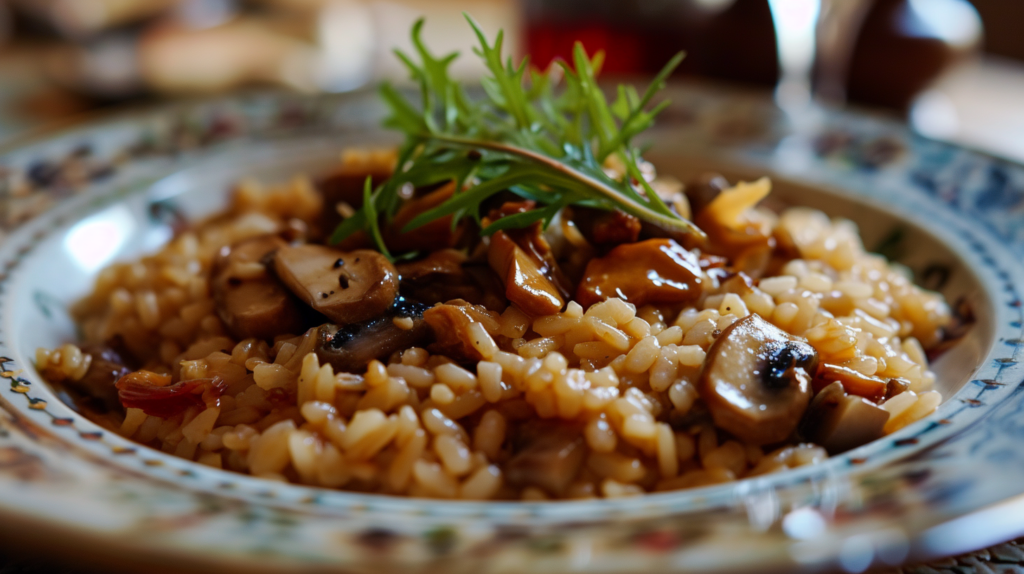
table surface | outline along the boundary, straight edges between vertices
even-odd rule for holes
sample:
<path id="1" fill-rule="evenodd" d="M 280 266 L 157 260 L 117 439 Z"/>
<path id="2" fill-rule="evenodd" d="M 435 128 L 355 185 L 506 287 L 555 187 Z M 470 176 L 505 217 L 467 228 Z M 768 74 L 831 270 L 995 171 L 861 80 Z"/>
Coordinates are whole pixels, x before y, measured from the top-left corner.
<path id="1" fill-rule="evenodd" d="M 912 114 L 911 123 L 916 127 L 929 120 L 928 113 L 939 114 L 939 131 L 927 134 L 992 152 L 1024 162 L 1024 128 L 1024 110 L 1024 69 L 1022 65 L 990 60 L 978 60 L 942 79 L 926 97 L 924 116 L 916 117 Z M 28 62 L 23 50 L 0 51 L 0 145 L 25 134 L 89 112 L 94 105 L 48 85 Z M 927 563 L 880 571 L 885 574 L 1024 574 L 1024 537 L 983 550 Z M 17 549 L 0 550 L 0 574 L 90 574 L 96 571 L 85 566 L 64 564 L 59 556 L 44 560 L 19 555 Z M 942 114 L 956 119 L 956 124 L 943 123 Z M 998 97 L 983 98 L 978 95 L 997 93 Z M 937 113 L 935 109 L 934 100 L 939 102 Z M 920 131 L 929 132 L 928 126 Z"/>

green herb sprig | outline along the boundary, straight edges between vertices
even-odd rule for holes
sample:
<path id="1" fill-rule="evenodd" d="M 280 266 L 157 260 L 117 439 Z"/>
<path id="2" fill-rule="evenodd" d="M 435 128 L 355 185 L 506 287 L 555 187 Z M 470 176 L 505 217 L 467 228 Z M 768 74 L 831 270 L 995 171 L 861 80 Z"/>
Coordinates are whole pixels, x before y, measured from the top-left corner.
<path id="1" fill-rule="evenodd" d="M 490 45 L 474 19 L 465 15 L 481 43 L 475 50 L 491 74 L 480 80 L 486 97 L 471 101 L 462 86 L 450 77 L 448 68 L 459 54 L 434 57 L 422 41 L 422 18 L 412 28 L 412 41 L 419 63 L 401 50 L 394 51 L 419 87 L 421 101 L 417 108 L 389 83 L 382 86 L 379 91 L 390 112 L 383 125 L 404 132 L 407 141 L 400 147 L 396 174 L 371 192 L 367 186 L 363 207 L 337 227 L 329 241 L 336 244 L 359 230 L 368 232 L 381 252 L 389 256 L 378 227 L 381 214 L 390 220 L 401 205 L 400 188 L 408 183 L 417 187 L 455 180 L 457 192 L 448 200 L 412 219 L 402 231 L 408 231 L 450 215 L 453 226 L 466 216 L 481 224 L 481 203 L 505 189 L 539 204 L 537 209 L 500 219 L 480 230 L 485 236 L 502 229 L 527 227 L 540 220 L 546 227 L 559 210 L 568 205 L 582 205 L 608 210 L 618 209 L 667 229 L 704 237 L 698 228 L 669 209 L 640 174 L 640 151 L 633 147 L 631 139 L 651 126 L 656 116 L 669 102 L 650 104 L 684 56 L 681 52 L 669 61 L 642 95 L 630 86 L 619 85 L 615 101 L 609 105 L 596 80 L 604 58 L 602 51 L 589 58 L 580 43 L 575 44 L 572 65 L 559 61 L 558 67 L 542 72 L 531 68 L 527 57 L 517 66 L 502 56 L 503 32 Z M 627 170 L 619 180 L 608 176 L 602 167 L 607 157 L 617 156 Z M 558 71 L 564 79 L 564 88 L 555 93 Z"/>

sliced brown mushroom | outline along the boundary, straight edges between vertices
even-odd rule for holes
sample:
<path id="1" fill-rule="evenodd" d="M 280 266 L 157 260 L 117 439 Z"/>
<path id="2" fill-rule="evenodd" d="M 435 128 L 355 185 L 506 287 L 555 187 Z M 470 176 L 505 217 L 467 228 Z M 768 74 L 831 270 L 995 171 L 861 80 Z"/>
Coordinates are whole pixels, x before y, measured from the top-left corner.
<path id="1" fill-rule="evenodd" d="M 415 283 L 430 279 L 438 276 L 448 278 L 460 278 L 463 273 L 463 264 L 467 261 L 467 257 L 463 252 L 453 249 L 444 249 L 429 253 L 425 258 L 404 262 L 395 265 L 404 287 L 406 282 Z"/>
<path id="2" fill-rule="evenodd" d="M 402 204 L 389 222 L 382 222 L 382 236 L 385 244 L 393 253 L 404 253 L 414 251 L 426 252 L 455 247 L 461 243 L 468 228 L 464 222 L 452 227 L 452 216 L 441 217 L 417 228 L 406 231 L 405 227 L 417 216 L 441 204 L 453 195 L 456 186 L 451 181 L 438 186 L 416 191 L 416 195 Z M 368 248 L 374 245 L 366 232 L 358 231 L 340 243 L 338 247 L 345 250 Z"/>
<path id="3" fill-rule="evenodd" d="M 702 287 L 702 271 L 698 257 L 671 239 L 650 239 L 636 243 L 620 245 L 603 257 L 591 260 L 577 289 L 576 300 L 585 307 L 612 297 L 619 297 L 636 305 L 680 303 L 695 300 L 700 296 Z"/>
<path id="4" fill-rule="evenodd" d="M 468 258 L 463 252 L 452 249 L 445 249 L 432 252 L 422 259 L 395 264 L 400 277 L 400 291 L 402 295 L 419 302 L 427 304 L 434 304 L 457 299 L 465 300 L 473 304 L 481 304 L 491 310 L 501 312 L 508 306 L 503 291 L 504 287 L 494 272 L 484 264 L 468 263 Z"/>
<path id="5" fill-rule="evenodd" d="M 98 413 L 123 411 L 115 384 L 120 378 L 133 370 L 127 366 L 125 358 L 114 349 L 108 346 L 93 344 L 86 344 L 81 347 L 82 352 L 92 357 L 84 377 L 76 381 L 68 379 L 56 385 L 56 390 L 65 402 L 77 410 L 94 411 Z"/>
<path id="6" fill-rule="evenodd" d="M 472 335 L 470 331 L 470 325 L 475 322 L 483 323 L 487 326 L 496 327 L 497 315 L 481 306 L 471 305 L 464 301 L 457 300 L 435 306 L 423 312 L 423 318 L 433 331 L 435 342 L 428 347 L 431 352 L 449 357 L 463 363 L 473 363 L 485 359 L 471 343 Z"/>
<path id="7" fill-rule="evenodd" d="M 505 296 L 527 314 L 544 315 L 559 312 L 571 294 L 572 287 L 568 279 L 562 272 L 556 260 L 550 244 L 543 236 L 540 221 L 525 228 L 497 231 L 491 237 L 487 255 L 489 265 L 498 275 L 505 287 Z M 485 227 L 505 217 L 527 212 L 535 208 L 535 201 L 507 201 L 497 208 L 491 210 L 482 223 Z"/>
<path id="8" fill-rule="evenodd" d="M 266 255 L 288 245 L 279 236 L 265 235 L 244 240 L 221 250 L 211 267 L 211 289 L 218 314 L 231 334 L 238 339 L 254 338 L 269 339 L 284 333 L 296 334 L 303 330 L 303 311 L 300 304 L 278 280 L 267 272 L 263 261 Z"/>
<path id="9" fill-rule="evenodd" d="M 695 216 L 701 212 L 724 190 L 730 187 L 728 180 L 723 176 L 719 174 L 710 172 L 702 174 L 692 181 L 686 184 L 684 190 L 690 205 L 692 212 Z"/>
<path id="10" fill-rule="evenodd" d="M 351 372 L 363 372 L 370 361 L 374 359 L 384 360 L 394 352 L 425 344 L 433 333 L 422 317 L 427 306 L 399 298 L 386 314 L 366 322 L 348 324 L 340 327 L 332 324 L 324 324 L 318 329 L 315 351 L 321 363 L 330 363 L 336 371 Z"/>
<path id="11" fill-rule="evenodd" d="M 866 375 L 849 368 L 829 363 L 822 363 L 815 378 L 813 386 L 816 391 L 822 389 L 834 382 L 840 382 L 848 394 L 860 396 L 876 403 L 880 402 L 887 394 L 887 381 L 880 378 Z"/>
<path id="12" fill-rule="evenodd" d="M 549 315 L 559 312 L 565 304 L 565 300 L 555 283 L 543 273 L 543 267 L 503 231 L 498 231 L 492 235 L 488 253 L 488 261 L 492 269 L 498 274 L 505 286 L 505 294 L 508 299 L 526 313 L 534 316 Z"/>
<path id="13" fill-rule="evenodd" d="M 378 252 L 369 250 L 358 250 L 346 252 L 322 245 L 307 244 L 296 246 L 286 246 L 279 249 L 273 255 L 274 270 L 283 284 L 302 301 L 332 321 L 342 325 L 362 322 L 382 315 L 392 306 L 398 291 L 398 274 L 389 260 Z"/>
<path id="14" fill-rule="evenodd" d="M 572 209 L 572 221 L 584 236 L 588 242 L 599 248 L 605 249 L 614 247 L 621 244 L 637 242 L 642 226 L 638 218 L 618 210 L 609 211 L 585 207 L 577 206 Z"/>
<path id="15" fill-rule="evenodd" d="M 455 192 L 455 182 L 448 182 L 435 189 L 408 201 L 399 208 L 393 219 L 383 230 L 384 243 L 394 252 L 399 253 L 411 251 L 430 251 L 455 247 L 465 235 L 467 228 L 465 224 L 461 223 L 452 228 L 452 216 L 446 216 L 409 231 L 405 230 L 406 225 L 416 217 L 448 200 Z"/>
<path id="16" fill-rule="evenodd" d="M 805 438 L 823 447 L 831 454 L 837 454 L 865 444 L 883 436 L 883 428 L 890 416 L 889 412 L 868 400 L 845 392 L 842 383 L 837 381 L 829 385 L 816 395 L 808 408 L 800 429 Z"/>
<path id="17" fill-rule="evenodd" d="M 586 450 L 581 430 L 577 425 L 566 423 L 547 421 L 532 421 L 521 426 L 512 440 L 513 454 L 505 468 L 506 478 L 510 484 L 520 487 L 533 486 L 538 487 L 555 496 L 561 496 L 576 477 L 584 462 Z"/>
<path id="18" fill-rule="evenodd" d="M 324 208 L 316 225 L 321 235 L 328 236 L 342 220 L 342 215 L 338 208 L 339 204 L 346 205 L 341 209 L 358 209 L 362 206 L 365 181 L 367 177 L 371 177 L 371 185 L 375 187 L 391 176 L 397 156 L 393 150 L 346 150 L 342 155 L 342 161 L 337 170 L 318 182 L 317 186 L 324 200 Z"/>
<path id="19" fill-rule="evenodd" d="M 888 400 L 901 393 L 908 391 L 910 388 L 910 383 L 908 380 L 901 378 L 892 378 L 887 381 L 886 385 L 886 389 L 883 401 Z"/>
<path id="20" fill-rule="evenodd" d="M 716 425 L 748 443 L 763 445 L 780 442 L 788 437 L 798 425 L 811 397 L 811 383 L 817 367 L 818 355 L 814 348 L 804 341 L 793 337 L 753 313 L 727 327 L 710 347 L 698 381 L 698 392 L 708 407 Z"/>

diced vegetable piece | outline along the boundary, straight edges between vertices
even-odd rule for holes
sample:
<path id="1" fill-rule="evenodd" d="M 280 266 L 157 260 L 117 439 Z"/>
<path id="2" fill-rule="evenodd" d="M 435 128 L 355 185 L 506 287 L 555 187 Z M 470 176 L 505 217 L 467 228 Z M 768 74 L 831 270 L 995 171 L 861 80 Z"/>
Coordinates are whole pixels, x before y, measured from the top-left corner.
<path id="1" fill-rule="evenodd" d="M 122 406 L 126 408 L 137 408 L 149 415 L 161 418 L 168 418 L 181 413 L 193 406 L 209 407 L 218 404 L 221 395 L 228 385 L 220 377 L 182 381 L 170 385 L 170 376 L 162 375 L 148 371 L 137 371 L 124 376 L 116 384 Z"/>

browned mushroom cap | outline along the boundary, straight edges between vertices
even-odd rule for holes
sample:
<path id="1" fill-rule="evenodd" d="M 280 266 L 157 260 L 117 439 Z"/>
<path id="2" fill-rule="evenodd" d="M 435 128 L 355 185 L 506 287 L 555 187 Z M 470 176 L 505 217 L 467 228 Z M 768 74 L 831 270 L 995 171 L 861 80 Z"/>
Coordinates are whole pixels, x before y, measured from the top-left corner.
<path id="1" fill-rule="evenodd" d="M 639 307 L 648 304 L 662 304 L 679 303 L 694 300 L 700 296 L 702 284 L 702 271 L 698 257 L 671 239 L 650 239 L 641 242 L 620 245 L 603 257 L 591 260 L 577 289 L 576 300 L 585 307 L 612 297 L 622 298 Z"/>
<path id="2" fill-rule="evenodd" d="M 775 443 L 786 439 L 796 427 L 808 404 L 811 394 L 811 381 L 816 370 L 818 357 L 813 347 L 795 338 L 753 314 L 734 323 L 725 329 L 709 350 L 698 381 L 698 390 L 709 409 L 716 425 L 746 442 L 761 445 Z"/>
<path id="3" fill-rule="evenodd" d="M 288 244 L 275 235 L 266 235 L 243 240 L 220 251 L 211 268 L 211 289 L 218 314 L 231 334 L 238 339 L 252 338 L 269 339 L 281 334 L 301 332 L 303 327 L 302 309 L 296 300 L 278 280 L 268 273 L 262 261 L 267 254 Z"/>
<path id="4" fill-rule="evenodd" d="M 296 246 L 286 246 L 277 250 L 273 257 L 274 270 L 280 279 L 297 297 L 332 321 L 341 325 L 361 322 L 382 315 L 392 306 L 398 291 L 398 276 L 392 263 L 378 252 L 367 250 L 345 252 L 322 245 L 307 244 Z"/>
<path id="5" fill-rule="evenodd" d="M 832 454 L 843 452 L 862 445 L 881 437 L 883 433 L 883 429 L 890 416 L 889 412 L 864 398 L 846 393 L 841 382 L 836 381 L 823 389 L 812 401 L 801 425 L 801 433 L 809 440 L 822 446 Z"/>

